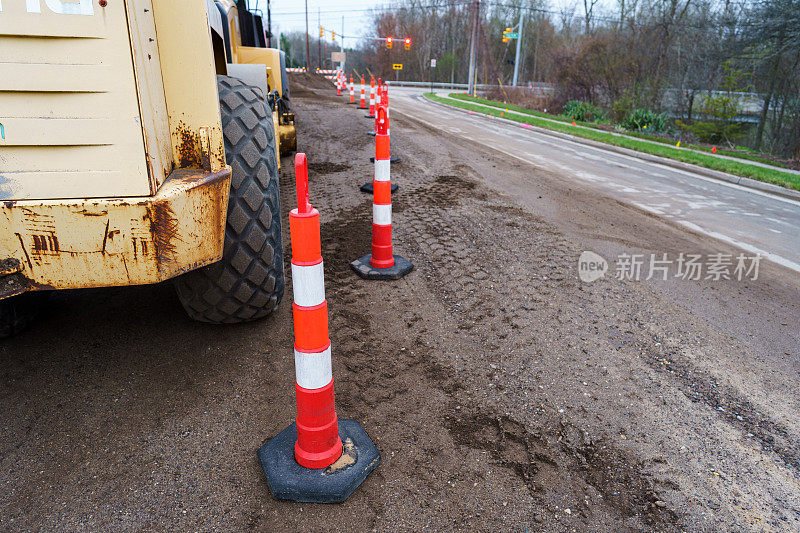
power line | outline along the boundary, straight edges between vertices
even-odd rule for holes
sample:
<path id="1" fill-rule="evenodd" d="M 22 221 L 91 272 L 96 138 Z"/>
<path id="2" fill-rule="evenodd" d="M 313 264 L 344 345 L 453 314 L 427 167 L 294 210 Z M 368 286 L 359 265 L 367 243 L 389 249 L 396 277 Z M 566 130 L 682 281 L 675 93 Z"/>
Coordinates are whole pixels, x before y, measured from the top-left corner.
<path id="1" fill-rule="evenodd" d="M 347 12 L 359 13 L 366 12 L 383 12 L 398 11 L 404 9 L 435 9 L 447 7 L 469 6 L 470 2 L 467 0 L 462 1 L 415 6 L 410 6 L 406 7 L 402 6 L 385 6 L 366 8 L 348 9 L 326 10 L 321 11 L 322 14 L 337 14 Z M 273 11 L 273 15 L 303 15 L 305 12 L 283 12 Z"/>

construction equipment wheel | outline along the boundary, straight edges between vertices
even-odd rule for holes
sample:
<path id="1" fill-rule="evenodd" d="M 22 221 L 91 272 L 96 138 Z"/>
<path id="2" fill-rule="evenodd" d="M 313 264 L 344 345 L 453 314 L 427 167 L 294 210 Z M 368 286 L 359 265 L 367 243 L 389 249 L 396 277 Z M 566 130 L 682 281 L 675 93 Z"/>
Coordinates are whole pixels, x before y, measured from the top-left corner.
<path id="1" fill-rule="evenodd" d="M 276 151 L 276 138 L 271 114 L 264 104 L 264 96 L 259 88 L 245 84 L 237 78 L 218 76 L 218 86 L 226 161 L 232 168 L 231 192 L 228 205 L 223 256 L 220 261 L 181 276 L 175 282 L 179 298 L 190 317 L 199 321 L 217 323 L 237 323 L 261 318 L 269 314 L 276 308 L 283 296 L 285 283 Z"/>
<path id="2" fill-rule="evenodd" d="M 23 294 L 0 300 L 0 338 L 7 338 L 16 335 L 28 327 L 38 316 L 41 310 L 49 297 L 49 292 L 45 291 L 37 291 Z"/>

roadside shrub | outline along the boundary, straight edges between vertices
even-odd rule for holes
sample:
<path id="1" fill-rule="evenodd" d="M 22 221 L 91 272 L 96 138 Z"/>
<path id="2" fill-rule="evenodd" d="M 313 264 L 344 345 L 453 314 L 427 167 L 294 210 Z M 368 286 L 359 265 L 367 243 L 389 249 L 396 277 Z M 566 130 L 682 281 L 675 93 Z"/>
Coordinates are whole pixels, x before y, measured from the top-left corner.
<path id="1" fill-rule="evenodd" d="M 667 118 L 665 114 L 658 114 L 650 110 L 638 108 L 632 111 L 621 121 L 620 125 L 625 129 L 631 131 L 638 131 L 661 132 L 667 129 Z"/>
<path id="2" fill-rule="evenodd" d="M 722 121 L 696 121 L 692 123 L 686 123 L 677 119 L 676 124 L 682 131 L 690 133 L 701 142 L 709 144 L 716 144 L 725 143 L 730 146 L 734 146 L 733 141 L 742 134 L 742 123 L 731 122 L 727 123 Z"/>
<path id="3" fill-rule="evenodd" d="M 708 143 L 726 143 L 732 147 L 735 139 L 743 134 L 743 124 L 735 119 L 740 114 L 741 100 L 738 91 L 753 91 L 752 85 L 744 86 L 744 79 L 749 75 L 741 70 L 733 70 L 727 62 L 723 67 L 725 74 L 723 78 L 722 91 L 703 97 L 698 114 L 704 116 L 705 120 L 699 120 L 689 124 L 679 121 L 675 122 L 682 130 L 690 132 L 703 142 Z"/>
<path id="4" fill-rule="evenodd" d="M 498 87 L 491 87 L 484 92 L 481 96 L 487 99 L 501 102 L 506 101 L 510 104 L 513 104 L 528 109 L 536 111 L 552 113 L 560 109 L 563 102 L 558 100 L 556 94 L 546 93 L 539 91 L 532 91 L 526 87 L 505 87 L 504 92 Z"/>
<path id="5" fill-rule="evenodd" d="M 611 113 L 613 121 L 620 124 L 632 111 L 634 108 L 634 99 L 628 96 L 623 96 L 613 102 L 611 106 Z"/>
<path id="6" fill-rule="evenodd" d="M 565 104 L 563 109 L 562 114 L 576 121 L 585 122 L 601 122 L 607 120 L 607 113 L 591 103 L 577 100 L 571 100 Z"/>

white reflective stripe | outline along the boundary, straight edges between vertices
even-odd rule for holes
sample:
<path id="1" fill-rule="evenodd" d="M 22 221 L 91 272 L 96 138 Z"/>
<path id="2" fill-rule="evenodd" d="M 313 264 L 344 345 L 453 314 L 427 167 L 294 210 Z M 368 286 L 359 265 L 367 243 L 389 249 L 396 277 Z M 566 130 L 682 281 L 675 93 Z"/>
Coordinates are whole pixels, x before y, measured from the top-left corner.
<path id="1" fill-rule="evenodd" d="M 323 261 L 318 264 L 310 266 L 291 265 L 294 302 L 298 305 L 304 307 L 310 307 L 318 305 L 325 301 L 324 276 Z"/>
<path id="2" fill-rule="evenodd" d="M 390 181 L 390 160 L 384 160 L 376 159 L 374 169 L 374 177 L 375 181 Z"/>
<path id="3" fill-rule="evenodd" d="M 308 389 L 318 389 L 327 385 L 331 382 L 332 376 L 331 353 L 331 348 L 329 345 L 327 349 L 320 353 L 307 353 L 294 350 L 295 358 L 296 381 L 299 386 Z"/>
<path id="4" fill-rule="evenodd" d="M 392 223 L 391 219 L 392 215 L 391 204 L 373 204 L 373 223 L 377 225 L 389 225 Z"/>
<path id="5" fill-rule="evenodd" d="M 379 92 L 376 95 L 376 104 L 379 105 L 380 105 L 381 101 L 381 96 Z"/>

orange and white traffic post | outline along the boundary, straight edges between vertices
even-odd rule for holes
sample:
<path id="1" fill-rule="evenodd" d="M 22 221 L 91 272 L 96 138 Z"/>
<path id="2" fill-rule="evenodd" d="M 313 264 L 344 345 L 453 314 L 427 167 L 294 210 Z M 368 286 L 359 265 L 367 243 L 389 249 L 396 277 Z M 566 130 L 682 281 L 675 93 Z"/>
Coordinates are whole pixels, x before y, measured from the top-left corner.
<path id="1" fill-rule="evenodd" d="M 364 115 L 368 118 L 375 118 L 375 79 L 373 75 L 371 78 L 369 100 L 369 111 L 367 115 Z"/>
<path id="2" fill-rule="evenodd" d="M 349 89 L 349 103 L 351 104 L 355 104 L 355 97 L 353 79 L 351 74 L 350 78 Z"/>
<path id="3" fill-rule="evenodd" d="M 378 108 L 378 131 L 375 137 L 375 155 L 374 162 L 373 193 L 372 253 L 351 262 L 351 267 L 360 277 L 368 279 L 398 279 L 409 273 L 413 269 L 414 265 L 401 256 L 393 254 L 392 231 L 391 184 L 390 173 L 390 142 L 388 132 L 389 126 L 386 108 L 382 106 Z"/>
<path id="4" fill-rule="evenodd" d="M 381 100 L 381 96 L 382 90 L 380 82 L 380 77 L 379 82 L 377 89 L 376 108 L 382 106 Z M 373 131 L 368 132 L 369 135 L 376 136 L 378 129 L 378 115 L 376 112 L 374 119 L 374 126 Z M 369 192 L 372 192 L 371 186 L 371 182 L 366 185 L 370 185 Z M 371 158 L 371 161 L 374 161 L 374 158 Z M 387 117 L 388 115 L 388 108 L 387 110 Z"/>
<path id="5" fill-rule="evenodd" d="M 365 85 L 365 80 L 363 76 L 361 77 L 360 94 L 360 98 L 359 109 L 365 109 L 367 108 L 366 104 Z"/>
<path id="6" fill-rule="evenodd" d="M 341 96 L 342 92 L 342 82 L 341 73 L 337 75 L 337 80 L 336 84 L 337 90 L 337 96 Z"/>
<path id="7" fill-rule="evenodd" d="M 388 85 L 384 84 L 382 88 L 379 89 L 379 94 L 382 93 L 381 100 L 381 106 L 386 109 L 387 124 L 390 124 L 389 116 L 390 118 L 389 108 Z M 361 186 L 361 191 L 364 192 L 372 193 L 372 184 L 370 182 Z M 378 119 L 376 114 L 375 123 L 375 132 L 369 132 L 369 134 L 374 136 L 377 132 L 378 126 Z M 392 156 L 390 159 L 390 163 L 394 164 L 399 162 L 399 158 Z M 392 192 L 395 192 L 397 188 L 397 184 L 392 184 Z M 390 135 L 390 131 L 387 125 L 387 134 Z M 375 161 L 374 157 L 370 157 L 371 162 Z"/>
<path id="8" fill-rule="evenodd" d="M 306 154 L 298 153 L 295 158 L 296 186 L 298 206 L 289 214 L 292 254 L 291 267 L 294 299 L 293 308 L 295 341 L 294 352 L 297 420 L 257 450 L 258 455 L 272 492 L 279 499 L 307 502 L 343 502 L 377 465 L 380 459 L 379 452 L 356 420 L 338 420 L 335 408 L 327 307 L 325 296 L 323 262 L 321 254 L 320 214 L 309 202 Z"/>

